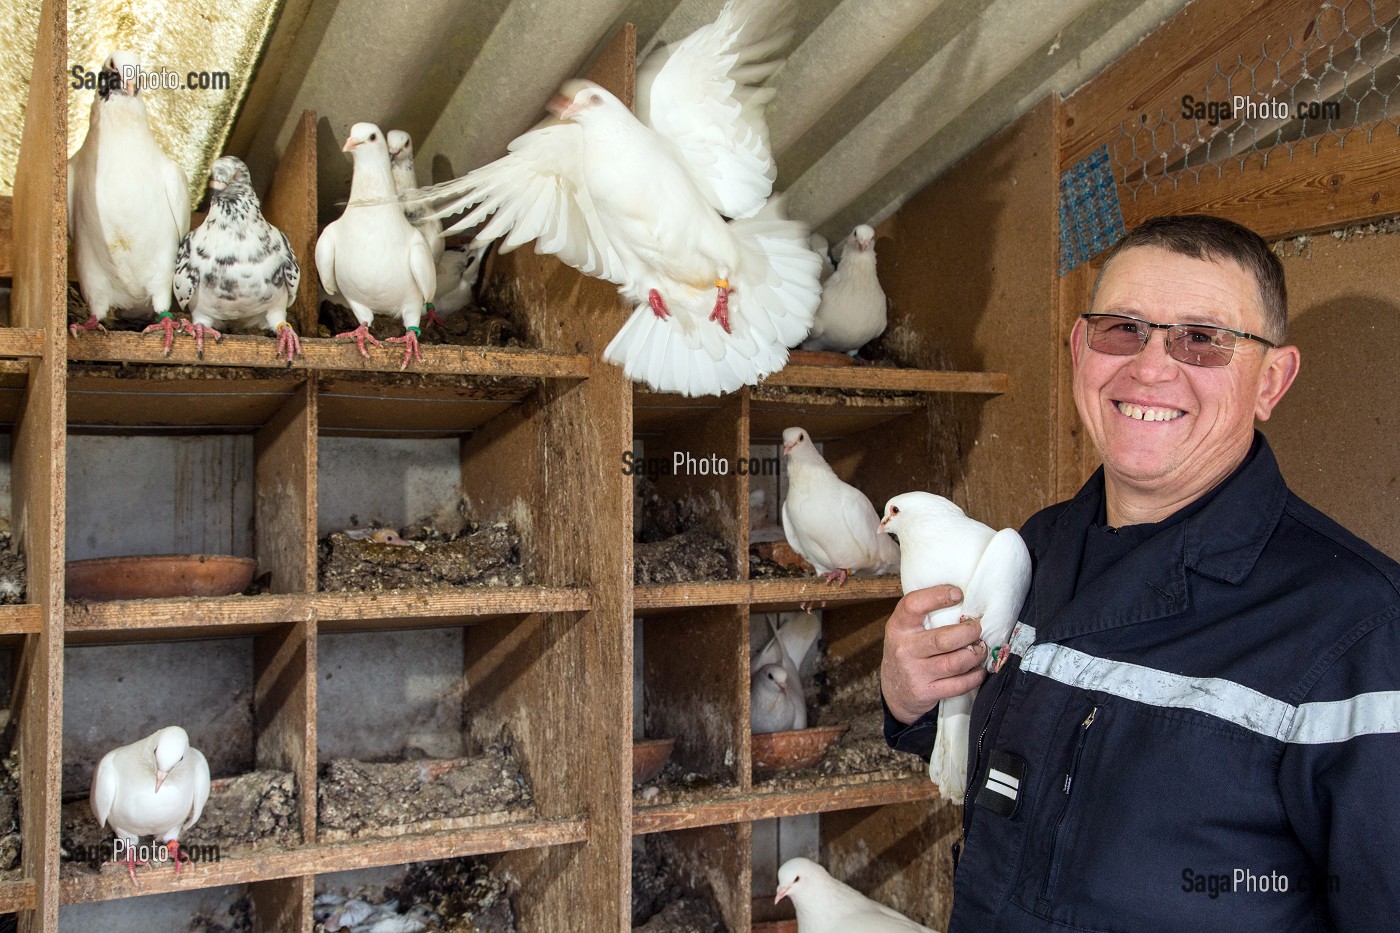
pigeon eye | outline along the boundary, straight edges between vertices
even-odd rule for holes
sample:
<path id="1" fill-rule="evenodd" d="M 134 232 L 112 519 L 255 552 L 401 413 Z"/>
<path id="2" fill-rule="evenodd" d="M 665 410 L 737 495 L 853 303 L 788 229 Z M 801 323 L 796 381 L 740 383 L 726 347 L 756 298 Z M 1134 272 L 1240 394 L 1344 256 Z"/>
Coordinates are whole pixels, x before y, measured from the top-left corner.
<path id="1" fill-rule="evenodd" d="M 371 134 L 368 140 L 372 142 L 377 140 L 377 134 Z"/>
<path id="2" fill-rule="evenodd" d="M 899 508 L 892 505 L 891 510 L 891 515 L 899 515 Z"/>
<path id="3" fill-rule="evenodd" d="M 590 104 L 595 105 L 599 105 L 603 103 L 602 99 L 600 95 L 595 94 L 590 97 Z"/>

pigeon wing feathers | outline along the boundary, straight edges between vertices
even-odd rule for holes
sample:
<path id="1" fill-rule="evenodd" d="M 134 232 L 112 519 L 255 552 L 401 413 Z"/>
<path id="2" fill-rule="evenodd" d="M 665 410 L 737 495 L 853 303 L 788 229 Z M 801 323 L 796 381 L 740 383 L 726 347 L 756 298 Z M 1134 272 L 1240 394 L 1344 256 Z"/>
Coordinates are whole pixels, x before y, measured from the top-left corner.
<path id="1" fill-rule="evenodd" d="M 766 127 L 754 125 L 753 118 L 761 113 L 763 105 L 744 107 L 754 91 L 737 84 L 732 72 L 741 62 L 746 21 L 737 3 L 728 3 L 714 22 L 695 31 L 680 44 L 669 49 L 657 73 L 639 75 L 639 87 L 646 87 L 645 99 L 638 101 L 641 119 L 671 142 L 714 208 L 728 217 L 750 217 L 760 209 L 772 190 L 773 160 L 768 148 Z"/>
<path id="2" fill-rule="evenodd" d="M 116 800 L 118 789 L 118 777 L 114 750 L 105 754 L 99 763 L 95 772 L 90 792 L 90 805 L 100 827 L 105 826 Z"/>
<path id="3" fill-rule="evenodd" d="M 197 283 L 198 276 L 191 267 L 190 259 L 192 240 L 197 231 L 193 231 L 183 237 L 178 248 L 173 283 L 174 294 L 179 307 L 183 310 L 187 309 L 194 294 Z"/>
<path id="4" fill-rule="evenodd" d="M 964 589 L 963 615 L 980 617 L 982 621 L 982 640 L 994 648 L 1007 643 L 1029 588 L 1032 566 L 1029 552 L 1021 536 L 1013 529 L 1007 528 L 996 533 L 982 553 L 972 577 Z"/>
<path id="5" fill-rule="evenodd" d="M 510 143 L 508 154 L 459 178 L 415 193 L 414 198 L 427 198 L 440 205 L 432 216 L 443 218 L 474 207 L 467 215 L 443 232 L 449 236 L 492 218 L 476 236 L 476 244 L 486 244 L 505 235 L 500 251 L 506 252 L 534 239 L 538 253 L 557 255 L 562 261 L 586 274 L 626 286 L 630 279 L 625 265 L 605 232 L 583 177 L 583 130 L 575 123 L 562 123 L 545 126 L 525 133 Z"/>
<path id="6" fill-rule="evenodd" d="M 210 795 L 211 783 L 211 776 L 206 758 L 199 750 L 191 748 L 186 753 L 194 772 L 194 790 L 191 811 L 189 817 L 183 824 L 183 829 L 189 829 L 200 819 L 204 807 Z"/>
<path id="7" fill-rule="evenodd" d="M 277 228 L 273 228 L 280 235 L 282 261 L 281 270 L 287 291 L 287 303 L 289 308 L 295 301 L 298 293 L 301 272 L 297 259 L 286 234 Z"/>
<path id="8" fill-rule="evenodd" d="M 175 162 L 167 157 L 161 169 L 166 198 L 179 236 L 183 238 L 190 230 L 191 216 L 188 179 L 183 169 Z"/>
<path id="9" fill-rule="evenodd" d="M 315 261 L 322 285 L 328 294 L 335 295 L 339 291 L 334 274 L 336 224 L 334 222 L 326 227 L 317 241 L 315 252 Z"/>
<path id="10" fill-rule="evenodd" d="M 411 242 L 409 249 L 409 263 L 410 271 L 422 297 L 422 302 L 431 303 L 436 294 L 437 272 L 431 249 L 426 240 L 420 237 Z"/>

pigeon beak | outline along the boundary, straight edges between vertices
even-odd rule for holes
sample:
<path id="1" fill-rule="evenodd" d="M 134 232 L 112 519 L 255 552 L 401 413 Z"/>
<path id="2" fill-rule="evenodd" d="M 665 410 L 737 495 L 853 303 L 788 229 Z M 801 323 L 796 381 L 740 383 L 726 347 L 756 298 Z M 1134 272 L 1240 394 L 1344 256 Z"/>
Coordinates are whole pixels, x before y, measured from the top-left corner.
<path id="1" fill-rule="evenodd" d="M 211 179 L 208 184 L 208 186 L 211 190 L 220 191 L 224 190 L 227 185 L 223 182 L 215 179 Z"/>
<path id="2" fill-rule="evenodd" d="M 157 769 L 156 774 L 156 782 L 155 791 L 158 793 L 162 785 L 169 776 L 170 772 Z"/>
<path id="3" fill-rule="evenodd" d="M 775 892 L 774 903 L 776 905 L 788 895 L 791 886 L 787 886 L 780 888 Z"/>
<path id="4" fill-rule="evenodd" d="M 783 452 L 784 456 L 790 455 L 796 444 L 783 444 Z"/>
<path id="5" fill-rule="evenodd" d="M 890 517 L 886 516 L 879 522 L 878 531 L 881 533 L 889 534 L 887 527 Z"/>
<path id="6" fill-rule="evenodd" d="M 361 145 L 363 141 L 353 137 L 348 137 L 342 149 L 343 152 L 352 152 Z"/>
<path id="7" fill-rule="evenodd" d="M 546 106 L 547 110 L 563 120 L 569 120 L 578 110 L 571 100 L 560 94 L 556 94 L 551 99 Z"/>

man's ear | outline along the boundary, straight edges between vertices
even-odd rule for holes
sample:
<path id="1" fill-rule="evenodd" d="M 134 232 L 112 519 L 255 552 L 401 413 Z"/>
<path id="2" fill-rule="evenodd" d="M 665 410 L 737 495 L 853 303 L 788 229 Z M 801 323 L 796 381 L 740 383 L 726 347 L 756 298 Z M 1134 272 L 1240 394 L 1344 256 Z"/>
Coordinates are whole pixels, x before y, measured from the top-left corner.
<path id="1" fill-rule="evenodd" d="M 1273 410 L 1291 386 L 1298 374 L 1301 363 L 1301 354 L 1296 346 L 1284 346 L 1265 350 L 1268 355 L 1260 375 L 1259 386 L 1259 393 L 1256 399 L 1255 416 L 1259 421 L 1267 421 Z"/>
<path id="2" fill-rule="evenodd" d="M 1079 366 L 1081 357 L 1085 349 L 1085 341 L 1084 332 L 1088 323 L 1081 317 L 1077 317 L 1073 326 L 1069 340 L 1073 367 L 1077 370 Z"/>

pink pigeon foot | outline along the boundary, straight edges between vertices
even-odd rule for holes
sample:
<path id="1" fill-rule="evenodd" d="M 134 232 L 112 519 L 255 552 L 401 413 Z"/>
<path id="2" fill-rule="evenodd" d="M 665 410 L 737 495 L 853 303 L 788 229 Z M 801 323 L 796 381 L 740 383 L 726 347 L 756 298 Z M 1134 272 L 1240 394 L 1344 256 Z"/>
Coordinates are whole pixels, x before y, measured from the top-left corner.
<path id="1" fill-rule="evenodd" d="M 290 367 L 295 357 L 303 355 L 299 339 L 293 327 L 285 321 L 277 325 L 277 353 L 279 357 L 285 355 L 288 367 Z"/>
<path id="2" fill-rule="evenodd" d="M 182 863 L 191 861 L 189 856 L 183 853 L 177 840 L 173 840 L 165 844 L 174 865 L 174 871 L 177 879 L 181 871 Z"/>
<path id="3" fill-rule="evenodd" d="M 339 338 L 355 338 L 360 354 L 368 360 L 369 355 L 365 347 L 366 340 L 378 347 L 383 347 L 382 343 L 370 334 L 367 325 L 362 324 L 354 330 L 340 333 L 335 336 Z"/>
<path id="4" fill-rule="evenodd" d="M 823 574 L 824 581 L 829 584 L 834 582 L 839 586 L 844 585 L 849 575 L 849 571 L 845 569 L 837 569 Z"/>
<path id="5" fill-rule="evenodd" d="M 718 321 L 726 333 L 732 333 L 729 322 L 728 296 L 732 290 L 727 280 L 723 279 L 717 279 L 715 285 L 718 291 L 715 306 L 709 320 Z"/>
<path id="6" fill-rule="evenodd" d="M 100 331 L 105 335 L 107 330 L 95 315 L 90 315 L 88 319 L 82 323 L 74 323 L 69 326 L 70 334 L 75 338 L 79 336 L 81 332 Z"/>
<path id="7" fill-rule="evenodd" d="M 670 312 L 664 300 L 659 291 L 655 289 L 650 289 L 648 295 L 649 303 L 656 317 L 664 321 L 670 317 Z"/>
<path id="8" fill-rule="evenodd" d="M 126 858 L 123 860 L 126 864 L 129 876 L 133 884 L 139 885 L 135 870 L 135 865 L 139 864 L 145 867 L 149 867 L 149 862 L 145 860 L 136 858 L 137 845 L 130 845 L 126 847 Z M 114 860 L 111 864 L 119 864 L 118 860 Z"/>
<path id="9" fill-rule="evenodd" d="M 186 320 L 180 320 L 177 325 L 180 331 L 194 337 L 196 342 L 197 357 L 202 360 L 204 349 L 204 335 L 213 335 L 216 344 L 221 342 L 223 335 L 213 328 Z M 166 356 L 170 352 L 167 347 Z"/>
<path id="10" fill-rule="evenodd" d="M 434 326 L 445 332 L 446 328 L 442 318 L 437 315 L 433 304 L 429 303 L 425 305 L 425 315 L 423 321 L 423 327 Z"/>
<path id="11" fill-rule="evenodd" d="M 164 332 L 163 356 L 170 356 L 173 342 L 176 333 L 182 331 L 181 322 L 177 322 L 169 312 L 161 312 L 155 323 L 145 328 L 141 333 L 144 335 L 153 331 L 160 331 Z"/>
<path id="12" fill-rule="evenodd" d="M 404 357 L 401 363 L 401 370 L 406 369 L 411 360 L 421 362 L 421 356 L 418 339 L 420 329 L 416 327 L 408 327 L 402 337 L 388 338 L 387 343 L 405 343 Z"/>

